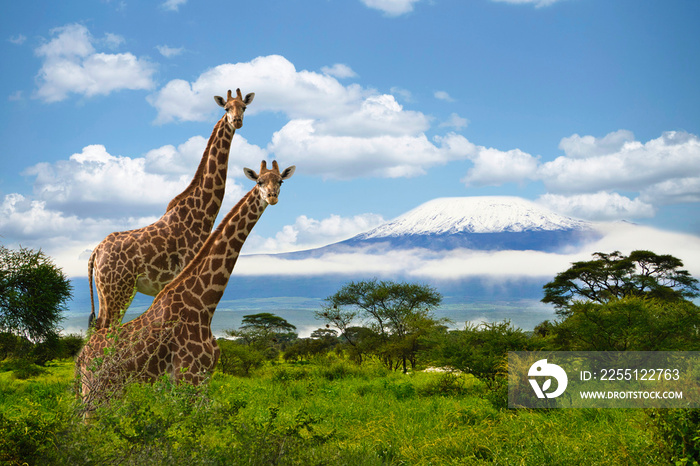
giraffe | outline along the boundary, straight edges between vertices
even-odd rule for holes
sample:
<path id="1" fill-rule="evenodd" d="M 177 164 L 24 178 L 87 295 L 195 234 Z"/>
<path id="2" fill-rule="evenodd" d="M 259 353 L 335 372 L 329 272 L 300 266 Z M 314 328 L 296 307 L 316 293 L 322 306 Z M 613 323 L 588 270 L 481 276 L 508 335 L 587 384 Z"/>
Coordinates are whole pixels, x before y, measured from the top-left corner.
<path id="1" fill-rule="evenodd" d="M 211 232 L 224 197 L 230 147 L 235 130 L 242 127 L 243 115 L 246 108 L 253 100 L 255 93 L 249 93 L 243 98 L 239 88 L 234 99 L 229 89 L 226 100 L 218 95 L 214 97 L 216 103 L 225 109 L 225 114 L 215 125 L 193 179 L 186 189 L 170 201 L 163 216 L 152 224 L 143 228 L 128 231 L 111 233 L 93 250 L 88 262 L 88 271 L 91 301 L 90 327 L 105 328 L 112 322 L 120 319 L 121 313 L 128 307 L 134 290 L 153 297 L 181 271 L 184 266 L 192 259 Z M 99 301 L 99 313 L 96 319 L 93 289 L 93 273 Z"/>
<path id="2" fill-rule="evenodd" d="M 257 184 L 233 207 L 206 241 L 197 254 L 185 267 L 156 297 L 150 308 L 137 318 L 122 325 L 118 339 L 113 339 L 114 327 L 98 329 L 92 334 L 76 361 L 76 375 L 81 381 L 81 393 L 85 401 L 99 376 L 116 382 L 126 374 L 136 374 L 136 380 L 152 381 L 165 374 L 178 381 L 184 380 L 194 384 L 200 384 L 218 361 L 219 349 L 210 327 L 212 318 L 225 289 L 245 240 L 268 205 L 277 204 L 281 183 L 293 175 L 296 166 L 291 166 L 280 173 L 277 161 L 272 162 L 273 169 L 267 169 L 263 160 L 259 174 L 245 167 L 243 173 Z M 116 354 L 126 347 L 128 353 L 123 359 L 98 376 L 91 369 L 97 360 L 104 360 L 110 354 Z"/>

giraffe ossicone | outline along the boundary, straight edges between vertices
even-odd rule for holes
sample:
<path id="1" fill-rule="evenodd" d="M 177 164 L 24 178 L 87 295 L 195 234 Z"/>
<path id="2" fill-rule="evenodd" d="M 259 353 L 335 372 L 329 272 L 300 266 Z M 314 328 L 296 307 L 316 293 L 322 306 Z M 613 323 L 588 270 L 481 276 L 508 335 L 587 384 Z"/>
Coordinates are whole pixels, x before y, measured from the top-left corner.
<path id="1" fill-rule="evenodd" d="M 263 160 L 259 174 L 248 168 L 244 169 L 246 176 L 256 182 L 255 186 L 229 211 L 195 256 L 175 278 L 157 295 L 149 309 L 135 319 L 119 326 L 119 338 L 113 339 L 114 330 L 103 328 L 94 331 L 76 360 L 76 375 L 80 382 L 83 401 L 93 395 L 93 386 L 105 387 L 105 382 L 125 380 L 129 374 L 138 380 L 152 381 L 163 375 L 168 375 L 177 381 L 185 380 L 194 384 L 200 384 L 216 365 L 220 352 L 211 329 L 211 321 L 217 306 L 223 295 L 243 244 L 268 205 L 277 204 L 282 182 L 294 175 L 294 165 L 282 171 L 275 161 L 269 170 Z M 120 359 L 111 361 L 102 372 L 95 370 L 96 361 L 108 361 L 113 354 L 122 355 Z"/>
<path id="2" fill-rule="evenodd" d="M 117 321 L 128 306 L 134 290 L 154 297 L 177 275 L 196 254 L 210 234 L 224 198 L 230 148 L 235 131 L 241 128 L 245 109 L 253 100 L 255 93 L 249 93 L 244 97 L 238 88 L 235 97 L 228 90 L 227 99 L 216 95 L 215 100 L 226 112 L 215 125 L 194 177 L 185 190 L 170 201 L 163 216 L 152 224 L 142 228 L 128 231 L 111 233 L 93 250 L 88 262 L 88 273 L 91 301 L 90 327 L 105 328 Z M 99 303 L 99 312 L 96 319 L 93 289 L 93 275 Z"/>

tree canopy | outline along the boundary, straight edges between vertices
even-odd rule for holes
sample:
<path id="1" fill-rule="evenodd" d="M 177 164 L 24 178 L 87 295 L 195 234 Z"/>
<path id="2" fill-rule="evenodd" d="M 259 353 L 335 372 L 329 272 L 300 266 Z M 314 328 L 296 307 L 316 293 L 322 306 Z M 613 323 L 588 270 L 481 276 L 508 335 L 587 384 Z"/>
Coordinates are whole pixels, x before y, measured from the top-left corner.
<path id="1" fill-rule="evenodd" d="M 674 300 L 670 301 L 645 297 L 630 296 L 602 304 L 595 302 L 576 302 L 571 306 L 569 315 L 562 321 L 549 327 L 545 333 L 555 349 L 562 351 L 693 351 L 700 349 L 700 308 L 693 303 L 685 300 Z M 541 323 L 540 330 L 544 329 Z"/>
<path id="2" fill-rule="evenodd" d="M 295 331 L 296 327 L 283 318 L 272 313 L 265 312 L 256 314 L 246 315 L 242 318 L 242 323 L 238 330 L 228 330 L 227 333 L 231 336 L 242 338 L 248 344 L 259 344 L 266 345 L 276 339 L 285 338 L 291 334 L 296 337 Z"/>
<path id="3" fill-rule="evenodd" d="M 420 339 L 424 334 L 437 326 L 442 322 L 432 316 L 432 311 L 440 304 L 442 297 L 435 289 L 428 285 L 403 282 L 383 281 L 373 280 L 350 282 L 325 300 L 326 304 L 321 311 L 316 312 L 317 317 L 338 328 L 343 338 L 356 350 L 359 361 L 366 348 L 364 344 L 369 340 L 368 335 L 353 331 L 352 325 L 357 318 L 363 319 L 377 338 L 369 338 L 378 342 L 372 346 L 389 366 L 389 361 L 399 361 L 405 373 L 407 361 L 415 365 L 415 358 L 420 346 Z"/>
<path id="4" fill-rule="evenodd" d="M 541 302 L 553 304 L 559 315 L 565 316 L 570 314 L 570 308 L 575 301 L 588 301 L 604 304 L 613 300 L 631 296 L 656 298 L 668 301 L 688 299 L 698 297 L 698 280 L 692 277 L 688 271 L 682 269 L 683 265 L 682 260 L 670 255 L 658 255 L 650 251 L 642 250 L 634 250 L 627 257 L 618 251 L 608 254 L 597 252 L 593 254 L 594 260 L 576 262 L 567 270 L 558 274 L 554 280 L 544 285 L 545 295 Z"/>
<path id="5" fill-rule="evenodd" d="M 71 298 L 72 286 L 60 268 L 53 264 L 50 258 L 42 252 L 20 247 L 18 250 L 12 250 L 0 245 L 0 331 L 9 332 L 25 337 L 33 341 L 43 341 L 57 333 L 59 323 L 63 319 L 62 314 L 66 309 L 66 304 Z"/>

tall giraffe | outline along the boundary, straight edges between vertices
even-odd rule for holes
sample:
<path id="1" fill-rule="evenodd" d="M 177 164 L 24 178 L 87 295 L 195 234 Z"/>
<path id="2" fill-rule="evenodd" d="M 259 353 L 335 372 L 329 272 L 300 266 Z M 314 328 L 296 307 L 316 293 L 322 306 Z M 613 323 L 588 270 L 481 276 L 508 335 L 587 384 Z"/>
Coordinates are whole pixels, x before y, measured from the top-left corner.
<path id="1" fill-rule="evenodd" d="M 176 380 L 185 380 L 198 385 L 214 367 L 219 358 L 219 349 L 210 327 L 215 310 L 222 297 L 244 242 L 267 206 L 277 204 L 281 183 L 292 176 L 296 167 L 292 166 L 280 173 L 278 165 L 274 160 L 270 171 L 263 160 L 259 174 L 248 168 L 244 169 L 246 176 L 257 183 L 228 213 L 191 262 L 158 294 L 150 308 L 137 318 L 122 325 L 118 338 L 114 338 L 114 328 L 101 328 L 92 334 L 76 361 L 76 372 L 81 381 L 83 398 L 89 396 L 98 376 L 115 382 L 127 374 L 135 375 L 136 379 L 151 381 L 166 373 Z M 92 372 L 95 362 L 109 358 L 108 353 L 126 355 L 102 374 Z M 111 346 L 112 351 L 104 351 Z"/>
<path id="2" fill-rule="evenodd" d="M 243 114 L 256 94 L 250 93 L 243 98 L 239 88 L 234 99 L 229 89 L 226 100 L 219 96 L 213 98 L 225 110 L 225 114 L 215 125 L 194 177 L 188 187 L 168 204 L 165 214 L 151 225 L 139 229 L 109 234 L 93 251 L 88 262 L 89 283 L 92 309 L 88 323 L 98 329 L 108 327 L 129 304 L 134 289 L 147 295 L 154 296 L 181 271 L 195 255 L 210 234 L 224 197 L 230 147 L 235 130 L 242 128 Z M 96 320 L 93 290 L 93 271 L 99 302 L 99 314 Z"/>

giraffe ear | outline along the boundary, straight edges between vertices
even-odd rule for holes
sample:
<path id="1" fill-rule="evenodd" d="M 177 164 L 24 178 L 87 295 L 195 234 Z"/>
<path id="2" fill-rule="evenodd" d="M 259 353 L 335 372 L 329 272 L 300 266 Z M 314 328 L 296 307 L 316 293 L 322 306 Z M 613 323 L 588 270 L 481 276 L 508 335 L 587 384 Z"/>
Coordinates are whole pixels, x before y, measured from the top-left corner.
<path id="1" fill-rule="evenodd" d="M 225 107 L 226 101 L 223 97 L 219 96 L 215 96 L 214 99 L 219 106 L 224 107 Z"/>
<path id="2" fill-rule="evenodd" d="M 255 93 L 248 93 L 243 100 L 244 104 L 249 105 L 253 100 L 255 96 Z"/>
<path id="3" fill-rule="evenodd" d="M 283 171 L 281 175 L 281 179 L 284 180 L 291 178 L 295 171 L 296 166 L 290 166 Z"/>
<path id="4" fill-rule="evenodd" d="M 257 181 L 258 179 L 258 174 L 253 170 L 249 168 L 244 168 L 243 171 L 247 178 L 253 181 Z"/>

